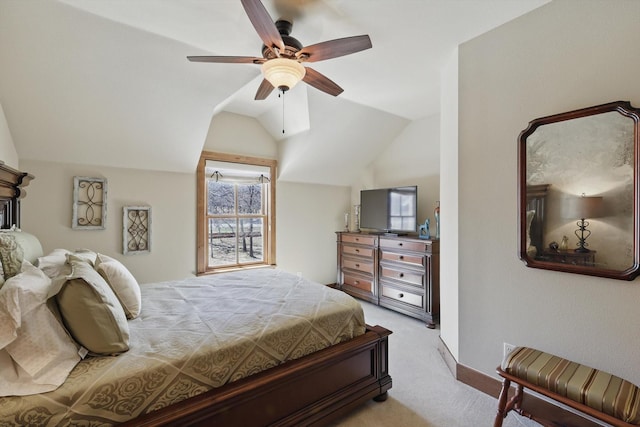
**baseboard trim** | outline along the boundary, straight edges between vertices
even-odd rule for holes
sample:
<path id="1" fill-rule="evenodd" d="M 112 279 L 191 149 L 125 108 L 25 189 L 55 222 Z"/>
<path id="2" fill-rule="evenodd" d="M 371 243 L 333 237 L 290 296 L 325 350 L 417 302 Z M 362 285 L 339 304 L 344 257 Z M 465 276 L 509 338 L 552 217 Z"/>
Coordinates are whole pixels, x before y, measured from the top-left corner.
<path id="1" fill-rule="evenodd" d="M 571 411 L 567 408 L 558 406 L 533 394 L 525 392 L 522 406 L 528 412 L 534 415 L 534 419 L 540 418 L 539 422 L 545 419 L 550 420 L 554 420 L 555 424 L 550 424 L 565 427 L 601 427 L 601 424 L 589 420 Z M 497 378 L 492 377 L 467 366 L 458 363 L 440 337 L 437 349 L 453 376 L 459 381 L 495 398 L 497 412 L 497 401 L 502 385 L 501 381 Z M 510 396 L 515 391 L 511 390 Z"/>
<path id="2" fill-rule="evenodd" d="M 457 379 L 457 362 L 444 342 L 441 337 L 439 337 L 437 350 L 443 359 L 453 377 Z"/>

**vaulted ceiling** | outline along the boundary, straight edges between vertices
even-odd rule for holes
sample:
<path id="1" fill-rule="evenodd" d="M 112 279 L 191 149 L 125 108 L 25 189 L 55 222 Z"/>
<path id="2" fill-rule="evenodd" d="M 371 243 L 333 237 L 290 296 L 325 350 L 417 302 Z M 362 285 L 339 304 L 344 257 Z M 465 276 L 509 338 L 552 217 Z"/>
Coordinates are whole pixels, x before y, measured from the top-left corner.
<path id="1" fill-rule="evenodd" d="M 193 63 L 186 60 L 187 55 L 222 55 L 261 56 L 261 43 L 239 0 L 0 0 L 0 100 L 20 158 L 183 172 L 193 172 L 214 114 L 224 111 L 255 117 L 275 140 L 307 145 L 297 169 L 302 170 L 327 157 L 327 139 L 333 147 L 391 141 L 410 121 L 438 113 L 440 102 L 440 69 L 459 44 L 548 2 L 537 0 L 262 0 L 273 19 L 295 16 L 292 34 L 305 45 L 353 35 L 370 34 L 373 49 L 313 64 L 314 68 L 334 80 L 345 90 L 339 97 L 332 97 L 301 83 L 286 94 L 284 101 L 284 127 L 288 130 L 283 136 L 283 102 L 274 91 L 265 101 L 254 101 L 254 94 L 262 78 L 258 65 Z M 367 149 L 365 145 L 351 151 Z"/>

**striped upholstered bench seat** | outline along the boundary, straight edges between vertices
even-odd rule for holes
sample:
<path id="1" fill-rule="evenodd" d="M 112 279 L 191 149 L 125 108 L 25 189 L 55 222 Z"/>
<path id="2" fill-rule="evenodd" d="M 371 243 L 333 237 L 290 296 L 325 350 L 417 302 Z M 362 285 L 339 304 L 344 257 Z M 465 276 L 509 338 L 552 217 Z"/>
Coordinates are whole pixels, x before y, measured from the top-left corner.
<path id="1" fill-rule="evenodd" d="M 623 379 L 603 371 L 595 369 L 529 347 L 516 347 L 503 361 L 497 372 L 504 379 L 499 401 L 498 413 L 493 427 L 500 427 L 505 416 L 512 409 L 531 419 L 531 415 L 524 412 L 521 407 L 523 387 L 530 389 L 596 418 L 615 426 L 640 426 L 640 388 Z M 509 401 L 507 397 L 511 381 L 517 385 L 515 394 Z"/>

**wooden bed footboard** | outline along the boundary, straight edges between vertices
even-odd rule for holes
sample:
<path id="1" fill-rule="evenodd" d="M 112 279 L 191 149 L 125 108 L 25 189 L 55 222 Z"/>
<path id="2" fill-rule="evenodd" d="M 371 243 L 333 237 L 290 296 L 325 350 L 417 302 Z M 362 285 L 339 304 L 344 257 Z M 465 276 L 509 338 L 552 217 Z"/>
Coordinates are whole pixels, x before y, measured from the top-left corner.
<path id="1" fill-rule="evenodd" d="M 392 332 L 380 326 L 367 327 L 365 334 L 350 340 L 273 368 L 139 417 L 121 425 L 126 426 L 241 426 L 245 427 L 273 425 L 278 426 L 321 426 L 348 412 L 356 406 L 370 399 L 385 400 L 392 383 L 388 370 L 388 336 Z"/>

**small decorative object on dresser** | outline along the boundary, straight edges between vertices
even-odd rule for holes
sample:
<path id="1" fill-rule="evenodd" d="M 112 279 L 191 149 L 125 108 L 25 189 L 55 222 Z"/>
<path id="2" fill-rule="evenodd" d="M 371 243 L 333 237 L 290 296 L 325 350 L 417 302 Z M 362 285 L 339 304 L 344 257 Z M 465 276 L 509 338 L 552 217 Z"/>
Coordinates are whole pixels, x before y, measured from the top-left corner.
<path id="1" fill-rule="evenodd" d="M 349 217 L 349 213 L 348 212 L 344 214 L 344 231 L 348 232 L 349 230 L 350 221 Z"/>
<path id="2" fill-rule="evenodd" d="M 418 237 L 421 239 L 429 239 L 431 238 L 429 225 L 430 225 L 430 220 L 426 219 L 424 224 L 419 226 L 419 230 Z"/>
<path id="3" fill-rule="evenodd" d="M 107 180 L 103 178 L 97 178 L 81 177 L 75 176 L 74 181 L 73 205 L 72 228 L 78 230 L 106 229 L 107 199 Z"/>
<path id="4" fill-rule="evenodd" d="M 338 253 L 337 268 L 337 287 L 350 295 L 425 321 L 429 328 L 434 328 L 439 319 L 439 241 L 405 236 L 392 236 L 358 233 L 337 232 Z"/>
<path id="5" fill-rule="evenodd" d="M 564 235 L 559 245 L 559 250 L 565 251 L 568 250 L 568 237 Z"/>

